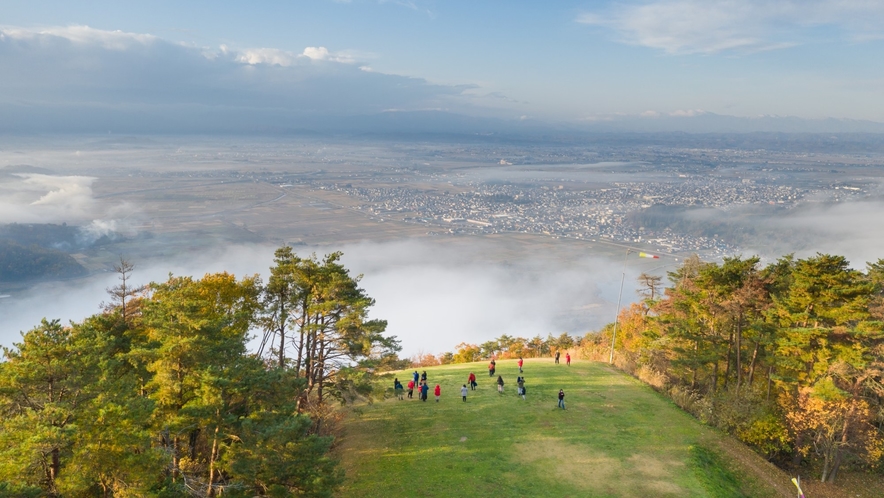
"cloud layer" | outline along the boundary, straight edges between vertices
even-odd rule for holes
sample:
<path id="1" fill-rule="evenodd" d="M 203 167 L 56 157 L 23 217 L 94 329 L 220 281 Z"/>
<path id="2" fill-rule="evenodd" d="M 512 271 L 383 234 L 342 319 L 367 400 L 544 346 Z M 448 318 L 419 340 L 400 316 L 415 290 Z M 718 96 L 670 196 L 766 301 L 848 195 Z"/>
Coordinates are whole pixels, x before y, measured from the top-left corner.
<path id="1" fill-rule="evenodd" d="M 468 86 L 435 85 L 419 79 L 368 71 L 349 52 L 336 52 L 324 47 L 307 47 L 299 53 L 270 48 L 238 49 L 225 46 L 211 48 L 183 45 L 145 34 L 105 31 L 82 26 L 40 29 L 1 28 L 0 38 L 0 110 L 6 118 L 0 126 L 0 131 L 97 131 L 134 129 L 144 131 L 230 131 L 290 129 L 331 117 L 378 113 L 388 109 L 439 109 L 464 110 L 470 105 L 462 95 Z"/>
<path id="2" fill-rule="evenodd" d="M 581 334 L 609 322 L 613 317 L 620 277 L 619 271 L 611 272 L 611 262 L 592 258 L 575 261 L 558 261 L 537 257 L 500 262 L 488 257 L 488 247 L 478 242 L 459 247 L 425 241 L 405 240 L 391 243 L 363 243 L 340 248 L 344 253 L 343 261 L 353 274 L 364 274 L 362 285 L 376 302 L 370 316 L 389 320 L 388 333 L 401 338 L 405 357 L 420 351 L 435 353 L 452 350 L 460 342 L 480 343 L 506 334 L 528 337 L 566 332 Z M 19 337 L 18 332 L 36 326 L 42 317 L 79 320 L 98 311 L 100 302 L 108 300 L 104 289 L 115 284 L 116 275 L 103 273 L 82 280 L 38 285 L 25 293 L 0 300 L 0 312 L 4 317 L 0 330 L 0 345 L 8 346 Z M 228 271 L 239 276 L 258 273 L 267 276 L 275 247 L 260 245 L 220 246 L 217 251 L 202 251 L 198 254 L 183 254 L 150 262 L 134 261 L 136 268 L 133 277 L 137 284 L 165 280 L 169 274 L 200 276 L 208 272 Z M 332 249 L 318 247 L 297 248 L 300 255 L 324 254 Z M 635 299 L 635 294 L 627 289 L 624 293 L 624 302 Z M 638 270 L 626 276 L 632 283 Z"/>
<path id="3" fill-rule="evenodd" d="M 658 49 L 670 54 L 737 52 L 755 52 L 788 47 L 807 42 L 825 30 L 824 36 L 854 41 L 881 37 L 884 33 L 884 3 L 864 0 L 783 0 L 775 1 L 753 0 L 659 0 L 634 4 L 619 4 L 605 11 L 580 14 L 576 20 L 581 23 L 606 28 L 614 32 L 619 40 L 629 44 Z"/>

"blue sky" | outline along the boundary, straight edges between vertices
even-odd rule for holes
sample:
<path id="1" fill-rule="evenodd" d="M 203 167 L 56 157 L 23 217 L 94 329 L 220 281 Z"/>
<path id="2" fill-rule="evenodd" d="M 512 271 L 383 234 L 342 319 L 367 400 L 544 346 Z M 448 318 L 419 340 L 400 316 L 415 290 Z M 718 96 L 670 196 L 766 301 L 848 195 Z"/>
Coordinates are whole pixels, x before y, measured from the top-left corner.
<path id="1" fill-rule="evenodd" d="M 523 117 L 550 122 L 587 122 L 619 115 L 654 117 L 708 112 L 736 116 L 780 115 L 816 119 L 830 117 L 884 122 L 884 2 L 861 0 L 800 1 L 660 0 L 609 2 L 433 1 L 358 1 L 172 2 L 4 0 L 0 5 L 0 60 L 7 76 L 0 75 L 0 105 L 81 106 L 98 107 L 168 105 L 271 107 L 278 101 L 298 112 L 362 113 L 435 109 L 471 115 L 518 119 Z M 118 77 L 120 71 L 140 73 L 130 79 Z M 109 46 L 110 39 L 130 40 Z"/>

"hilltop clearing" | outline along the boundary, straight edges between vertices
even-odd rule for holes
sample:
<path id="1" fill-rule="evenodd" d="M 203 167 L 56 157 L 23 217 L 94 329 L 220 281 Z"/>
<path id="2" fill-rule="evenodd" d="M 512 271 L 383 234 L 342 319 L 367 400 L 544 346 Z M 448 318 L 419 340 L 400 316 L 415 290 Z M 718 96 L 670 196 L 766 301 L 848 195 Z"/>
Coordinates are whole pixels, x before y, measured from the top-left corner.
<path id="1" fill-rule="evenodd" d="M 340 449 L 348 479 L 340 495 L 345 497 L 482 496 L 683 497 L 769 497 L 792 496 L 788 476 L 744 447 L 732 445 L 728 438 L 704 426 L 640 382 L 601 363 L 575 361 L 570 367 L 545 359 L 532 359 L 525 361 L 526 401 L 516 395 L 517 362 L 499 361 L 497 371 L 506 381 L 504 394 L 500 394 L 482 362 L 428 368 L 429 400 L 396 399 L 391 390 L 387 399 L 355 409 L 345 422 L 345 433 Z M 463 403 L 459 392 L 471 371 L 477 374 L 479 385 Z M 563 388 L 567 410 L 557 409 L 557 392 Z M 432 391 L 436 384 L 442 385 L 442 401 L 435 403 Z M 404 385 L 410 379 L 411 371 L 396 373 Z"/>

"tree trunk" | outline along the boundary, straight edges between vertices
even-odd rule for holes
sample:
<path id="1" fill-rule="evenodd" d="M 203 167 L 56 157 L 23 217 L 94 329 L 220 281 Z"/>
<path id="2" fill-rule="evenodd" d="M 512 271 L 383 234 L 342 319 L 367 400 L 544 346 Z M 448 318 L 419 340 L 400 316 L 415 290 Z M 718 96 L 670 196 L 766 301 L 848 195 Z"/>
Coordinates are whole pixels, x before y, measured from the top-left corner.
<path id="1" fill-rule="evenodd" d="M 213 436 L 213 440 L 209 463 L 208 485 L 206 495 L 208 497 L 215 497 L 215 491 L 213 486 L 214 482 L 215 468 L 213 467 L 217 457 L 218 447 L 218 435 L 220 424 L 217 424 Z"/>
<path id="2" fill-rule="evenodd" d="M 197 456 L 197 447 L 198 437 L 201 429 L 195 429 L 190 432 L 189 437 L 189 455 L 192 460 L 196 460 Z"/>
<path id="3" fill-rule="evenodd" d="M 826 482 L 829 473 L 830 459 L 830 455 L 828 451 L 826 451 L 824 457 L 823 468 L 822 466 L 821 482 Z"/>
<path id="4" fill-rule="evenodd" d="M 734 334 L 733 332 L 729 334 L 728 343 L 728 349 L 726 355 L 726 369 L 723 388 L 726 390 L 729 384 L 729 380 L 731 375 L 731 370 L 732 364 L 731 360 L 734 343 Z"/>
<path id="5" fill-rule="evenodd" d="M 717 392 L 718 385 L 719 367 L 719 363 L 717 360 L 714 362 L 713 369 L 713 377 L 712 388 L 711 392 L 713 393 Z"/>
<path id="6" fill-rule="evenodd" d="M 741 311 L 738 316 L 736 331 L 736 341 L 735 345 L 736 351 L 736 390 L 739 391 L 742 383 L 742 367 L 741 348 L 742 324 L 743 316 Z"/>
<path id="7" fill-rule="evenodd" d="M 829 480 L 828 482 L 833 483 L 843 459 L 841 448 L 848 446 L 849 440 L 848 436 L 849 434 L 850 422 L 854 410 L 852 405 L 846 415 L 843 423 L 840 441 L 835 447 L 835 456 L 830 473 Z"/>
<path id="8" fill-rule="evenodd" d="M 280 321 L 281 319 L 279 330 L 280 339 L 279 343 L 278 362 L 278 368 L 283 369 L 285 365 L 285 349 L 286 329 L 285 322 L 287 319 L 285 312 L 284 304 L 281 304 L 282 309 L 280 313 Z"/>
<path id="9" fill-rule="evenodd" d="M 179 438 L 177 435 L 173 438 L 172 459 L 172 476 L 173 482 L 176 482 L 177 478 L 179 474 L 179 464 L 180 460 L 179 451 Z"/>
<path id="10" fill-rule="evenodd" d="M 54 489 L 55 484 L 54 484 L 58 477 L 60 470 L 60 452 L 58 448 L 53 448 L 51 452 L 50 477 L 51 485 Z"/>
<path id="11" fill-rule="evenodd" d="M 793 450 L 792 465 L 793 468 L 796 468 L 801 465 L 802 457 L 801 453 L 799 449 L 803 446 L 804 434 L 800 433 L 796 435 L 795 442 L 795 446 Z"/>
<path id="12" fill-rule="evenodd" d="M 766 401 L 770 400 L 771 391 L 772 387 L 772 380 L 771 375 L 772 377 L 773 366 L 769 366 L 767 374 L 767 380 L 766 397 Z"/>
<path id="13" fill-rule="evenodd" d="M 748 381 L 749 385 L 753 383 L 757 357 L 759 349 L 759 342 L 756 341 L 754 347 L 751 361 L 750 362 Z"/>

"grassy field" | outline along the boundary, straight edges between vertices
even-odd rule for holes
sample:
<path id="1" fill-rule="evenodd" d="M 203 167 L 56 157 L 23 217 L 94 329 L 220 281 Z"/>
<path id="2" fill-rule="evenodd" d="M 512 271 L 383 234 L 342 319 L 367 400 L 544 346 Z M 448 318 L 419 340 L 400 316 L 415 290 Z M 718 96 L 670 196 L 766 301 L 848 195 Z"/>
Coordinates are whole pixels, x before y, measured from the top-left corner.
<path id="1" fill-rule="evenodd" d="M 507 383 L 502 396 L 487 374 L 486 365 L 477 363 L 427 368 L 431 389 L 427 403 L 417 399 L 400 401 L 392 397 L 354 409 L 344 422 L 345 433 L 339 448 L 348 478 L 341 497 L 557 496 L 562 497 L 781 497 L 788 488 L 773 484 L 720 448 L 722 436 L 695 421 L 670 402 L 636 380 L 597 362 L 575 362 L 569 367 L 543 358 L 525 361 L 527 401 L 516 396 L 516 361 L 500 361 L 497 369 Z M 477 374 L 479 390 L 470 392 L 466 403 L 461 401 L 460 390 L 471 370 Z M 565 389 L 567 411 L 556 408 L 558 389 Z M 442 387 L 442 401 L 434 402 L 432 389 L 438 382 Z M 397 373 L 405 385 L 410 371 Z"/>

